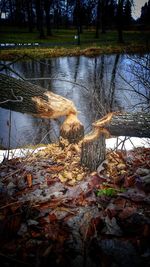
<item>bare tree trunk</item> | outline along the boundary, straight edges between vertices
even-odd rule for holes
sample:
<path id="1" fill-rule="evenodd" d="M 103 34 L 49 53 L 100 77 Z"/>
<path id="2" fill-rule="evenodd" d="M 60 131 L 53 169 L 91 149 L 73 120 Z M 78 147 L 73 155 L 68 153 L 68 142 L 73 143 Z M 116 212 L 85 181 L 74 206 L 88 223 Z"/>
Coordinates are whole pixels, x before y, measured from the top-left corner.
<path id="1" fill-rule="evenodd" d="M 32 1 L 30 0 L 31 1 L 27 1 L 26 4 L 27 10 L 28 20 L 28 24 L 29 32 L 33 32 L 33 26 L 34 28 L 33 19 L 33 14 L 32 5 Z"/>
<path id="2" fill-rule="evenodd" d="M 96 170 L 100 164 L 105 158 L 106 154 L 106 150 L 105 139 L 104 135 L 102 135 L 96 140 L 92 140 L 92 142 L 82 142 L 81 153 L 81 163 L 82 165 L 87 167 L 92 171 Z"/>
<path id="3" fill-rule="evenodd" d="M 45 38 L 44 30 L 43 15 L 43 8 L 42 1 L 40 0 L 36 0 L 35 5 L 36 3 L 36 8 L 37 24 L 37 28 L 40 34 L 40 38 L 42 39 Z"/>
<path id="4" fill-rule="evenodd" d="M 97 11 L 96 24 L 96 33 L 95 37 L 98 38 L 99 38 L 99 34 L 100 20 L 100 0 L 98 0 L 97 7 Z"/>
<path id="5" fill-rule="evenodd" d="M 51 27 L 51 23 L 50 19 L 51 21 L 50 10 L 52 2 L 51 0 L 49 1 L 50 0 L 45 0 L 44 3 L 44 7 L 46 15 L 46 23 L 47 31 L 47 35 L 50 36 L 52 35 Z"/>
<path id="6" fill-rule="evenodd" d="M 68 116 L 61 127 L 61 135 L 65 138 L 67 138 L 69 142 L 78 142 L 83 137 L 84 133 L 84 128 L 80 121 L 78 120 L 77 115 L 77 111 L 72 101 L 65 98 L 59 95 L 53 93 L 42 87 L 32 84 L 28 82 L 16 79 L 3 74 L 0 74 L 0 106 L 4 108 L 24 113 L 27 113 L 37 117 L 54 119 L 63 116 Z"/>
<path id="7" fill-rule="evenodd" d="M 123 37 L 123 8 L 124 0 L 120 0 L 118 1 L 117 12 L 117 23 L 118 37 L 118 41 L 119 43 L 123 43 L 124 42 Z"/>

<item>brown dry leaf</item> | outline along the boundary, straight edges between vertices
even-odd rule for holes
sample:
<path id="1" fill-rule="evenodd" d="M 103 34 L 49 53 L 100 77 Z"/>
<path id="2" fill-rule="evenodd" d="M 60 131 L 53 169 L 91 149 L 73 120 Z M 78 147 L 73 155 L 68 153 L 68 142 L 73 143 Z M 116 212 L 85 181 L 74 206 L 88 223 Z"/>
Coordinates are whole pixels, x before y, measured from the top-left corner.
<path id="1" fill-rule="evenodd" d="M 73 167 L 78 166 L 79 162 L 79 160 L 73 160 L 72 162 L 72 166 L 75 166 Z"/>
<path id="2" fill-rule="evenodd" d="M 56 215 L 54 213 L 50 213 L 52 214 L 49 214 L 49 218 L 50 222 L 55 222 L 57 219 Z"/>
<path id="3" fill-rule="evenodd" d="M 68 184 L 72 186 L 75 185 L 76 181 L 77 180 L 73 179 L 68 182 Z"/>
<path id="4" fill-rule="evenodd" d="M 81 147 L 77 144 L 73 144 L 72 146 L 72 150 L 76 151 L 75 152 L 79 154 L 81 151 Z"/>
<path id="5" fill-rule="evenodd" d="M 73 175 L 72 172 L 68 171 L 64 171 L 63 174 L 64 177 L 68 180 L 72 180 L 73 179 Z"/>
<path id="6" fill-rule="evenodd" d="M 128 177 L 127 178 L 125 182 L 125 186 L 127 187 L 131 187 L 134 186 L 136 182 L 135 177 L 136 176 L 132 175 Z"/>
<path id="7" fill-rule="evenodd" d="M 50 246 L 48 246 L 45 250 L 42 255 L 42 257 L 47 257 L 50 253 L 53 247 L 51 244 Z"/>
<path id="8" fill-rule="evenodd" d="M 127 173 L 127 171 L 123 170 L 121 170 L 120 173 L 122 175 Z"/>
<path id="9" fill-rule="evenodd" d="M 32 186 L 32 176 L 29 172 L 29 175 L 28 173 L 26 179 L 27 181 L 28 187 L 31 188 Z"/>
<path id="10" fill-rule="evenodd" d="M 66 182 L 68 180 L 64 175 L 60 174 L 58 174 L 58 176 L 61 182 Z"/>
<path id="11" fill-rule="evenodd" d="M 71 151 L 67 151 L 66 155 L 66 159 L 68 159 L 72 156 L 72 152 Z"/>
<path id="12" fill-rule="evenodd" d="M 64 166 L 62 165 L 53 165 L 47 168 L 48 173 L 49 172 L 59 172 L 63 170 L 64 168 Z"/>
<path id="13" fill-rule="evenodd" d="M 32 232 L 30 229 L 31 236 L 34 238 L 38 238 L 42 235 L 41 234 L 38 230 L 38 232 L 32 230 Z"/>
<path id="14" fill-rule="evenodd" d="M 138 210 L 134 207 L 125 207 L 119 215 L 119 218 L 124 220 L 125 219 L 129 217 L 137 211 Z"/>
<path id="15" fill-rule="evenodd" d="M 86 173 L 80 173 L 82 174 L 78 174 L 76 178 L 77 181 L 79 181 L 83 179 L 85 174 Z"/>
<path id="16" fill-rule="evenodd" d="M 127 167 L 126 166 L 125 164 L 120 162 L 117 166 L 117 169 L 122 170 L 123 170 Z"/>

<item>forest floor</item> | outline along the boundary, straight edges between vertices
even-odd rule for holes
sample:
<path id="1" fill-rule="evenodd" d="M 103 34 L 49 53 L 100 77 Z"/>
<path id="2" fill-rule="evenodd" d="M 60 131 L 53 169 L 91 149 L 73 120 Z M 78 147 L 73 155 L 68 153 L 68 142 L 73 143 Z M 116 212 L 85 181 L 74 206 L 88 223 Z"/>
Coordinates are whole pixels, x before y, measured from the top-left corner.
<path id="1" fill-rule="evenodd" d="M 77 34 L 75 29 L 67 30 L 66 29 L 54 30 L 52 36 L 47 36 L 43 39 L 39 39 L 38 34 L 36 31 L 32 33 L 27 32 L 27 29 L 22 29 L 5 27 L 1 27 L 0 32 L 0 49 L 1 47 L 0 56 L 0 60 L 13 60 L 17 56 L 24 56 L 26 55 L 31 57 L 46 58 L 62 56 L 78 56 L 82 55 L 87 56 L 95 56 L 101 54 L 124 53 L 135 53 L 142 52 L 142 53 L 150 51 L 149 38 L 150 40 L 150 31 L 124 31 L 123 33 L 124 43 L 122 44 L 118 43 L 118 37 L 116 31 L 109 31 L 105 34 L 100 33 L 99 38 L 95 38 L 95 30 L 84 30 L 80 37 L 80 45 L 77 45 Z M 11 46 L 11 48 L 8 47 Z"/>
<path id="2" fill-rule="evenodd" d="M 6 161 L 4 160 L 0 165 L 0 239 L 0 258 L 1 266 L 32 266 L 83 267 L 131 267 L 150 266 L 150 249 L 149 245 L 150 229 L 150 212 L 149 208 L 150 200 L 150 148 L 137 148 L 131 151 L 108 151 L 106 159 L 98 168 L 96 172 L 90 173 L 89 169 L 83 168 L 80 164 L 80 146 L 64 144 L 64 147 L 60 147 L 59 144 L 50 144 L 43 150 L 24 158 L 16 158 Z"/>

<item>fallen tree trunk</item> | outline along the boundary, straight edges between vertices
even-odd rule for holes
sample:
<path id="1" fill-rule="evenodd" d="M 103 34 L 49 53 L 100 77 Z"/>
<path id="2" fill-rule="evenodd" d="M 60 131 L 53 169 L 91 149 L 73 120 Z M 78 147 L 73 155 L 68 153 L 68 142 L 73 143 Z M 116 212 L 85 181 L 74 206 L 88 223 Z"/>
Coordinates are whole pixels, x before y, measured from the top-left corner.
<path id="1" fill-rule="evenodd" d="M 0 74 L 0 106 L 4 108 L 24 113 L 30 114 L 37 117 L 55 119 L 61 116 L 67 116 L 67 120 L 63 124 L 61 128 L 61 135 L 69 140 L 69 142 L 78 142 L 83 137 L 84 133 L 84 128 L 80 121 L 78 120 L 77 115 L 77 110 L 72 101 L 65 98 L 59 95 L 53 93 L 44 88 L 30 83 L 25 81 L 21 80 L 2 74 Z"/>
<path id="2" fill-rule="evenodd" d="M 149 138 L 150 136 L 150 114 L 146 113 L 114 113 L 112 112 L 107 115 L 100 120 L 97 121 L 92 124 L 93 128 L 92 132 L 85 136 L 82 143 L 81 154 L 81 164 L 85 165 L 87 167 L 91 170 L 95 170 L 104 159 L 105 157 L 105 149 L 104 134 L 106 138 L 107 138 L 111 136 L 120 136 L 120 135 L 124 136 L 141 137 L 145 137 Z"/>
<path id="3" fill-rule="evenodd" d="M 62 126 L 60 132 L 61 136 L 67 139 L 70 143 L 77 142 L 83 138 L 82 143 L 81 154 L 81 164 L 85 165 L 91 170 L 95 170 L 105 158 L 105 137 L 111 136 L 117 136 L 121 135 L 125 136 L 146 137 L 150 137 L 150 114 L 140 113 L 110 113 L 102 119 L 97 121 L 92 124 L 93 128 L 92 132 L 84 137 L 84 127 L 78 119 L 77 116 L 77 111 L 72 101 L 51 92 L 46 89 L 28 82 L 16 79 L 0 73 L 0 105 L 1 107 L 17 111 L 30 114 L 37 117 L 54 119 L 63 116 L 67 116 L 67 117 Z"/>

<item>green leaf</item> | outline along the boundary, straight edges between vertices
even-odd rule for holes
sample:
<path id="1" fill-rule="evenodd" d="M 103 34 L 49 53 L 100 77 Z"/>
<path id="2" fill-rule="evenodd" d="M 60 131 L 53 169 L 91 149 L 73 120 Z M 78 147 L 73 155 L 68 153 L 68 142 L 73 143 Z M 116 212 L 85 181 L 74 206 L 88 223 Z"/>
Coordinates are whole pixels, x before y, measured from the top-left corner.
<path id="1" fill-rule="evenodd" d="M 117 193 L 123 192 L 126 190 L 122 188 L 120 189 L 111 188 L 107 188 L 105 189 L 101 189 L 96 192 L 97 196 L 112 196 L 110 197 L 115 196 L 117 195 Z"/>

